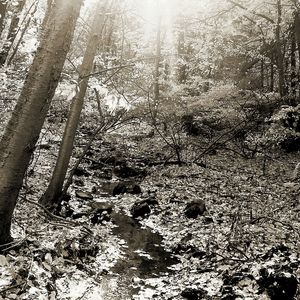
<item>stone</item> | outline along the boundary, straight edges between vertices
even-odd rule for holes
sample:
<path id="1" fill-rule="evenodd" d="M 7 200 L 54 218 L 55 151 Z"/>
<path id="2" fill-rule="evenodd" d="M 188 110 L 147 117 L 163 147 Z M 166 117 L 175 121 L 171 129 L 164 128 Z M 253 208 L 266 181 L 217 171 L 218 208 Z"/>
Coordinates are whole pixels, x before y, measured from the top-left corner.
<path id="1" fill-rule="evenodd" d="M 49 144 L 41 144 L 39 145 L 40 149 L 50 150 L 51 149 L 51 145 Z"/>
<path id="2" fill-rule="evenodd" d="M 135 194 L 141 194 L 142 192 L 141 188 L 138 184 L 130 182 L 123 181 L 125 182 L 119 182 L 113 189 L 112 195 L 114 196 L 126 193 Z"/>
<path id="3" fill-rule="evenodd" d="M 84 181 L 81 179 L 75 179 L 74 182 L 75 185 L 80 186 L 81 186 L 81 187 L 85 185 Z"/>
<path id="4" fill-rule="evenodd" d="M 214 221 L 212 217 L 210 216 L 205 216 L 203 220 L 204 225 L 205 224 L 209 224 L 214 223 Z"/>
<path id="5" fill-rule="evenodd" d="M 150 206 L 146 203 L 142 201 L 143 202 L 136 202 L 132 207 L 130 210 L 131 214 L 133 218 L 144 217 L 151 212 Z"/>
<path id="6" fill-rule="evenodd" d="M 187 218 L 191 218 L 195 219 L 199 216 L 203 215 L 206 210 L 205 202 L 202 200 L 196 200 L 198 201 L 193 201 L 187 204 L 185 208 L 184 213 Z"/>
<path id="7" fill-rule="evenodd" d="M 128 190 L 127 191 L 127 186 L 123 183 L 118 183 L 114 188 L 112 194 L 114 196 L 115 196 L 126 193 Z"/>
<path id="8" fill-rule="evenodd" d="M 233 286 L 229 285 L 223 285 L 221 289 L 222 297 L 221 295 L 221 300 L 233 300 L 237 299 L 237 297 L 234 292 Z"/>
<path id="9" fill-rule="evenodd" d="M 80 167 L 79 167 L 75 169 L 74 174 L 75 175 L 79 177 L 83 177 L 82 176 L 86 177 L 90 176 L 90 173 L 84 169 Z"/>
<path id="10" fill-rule="evenodd" d="M 145 170 L 142 170 L 128 166 L 127 166 L 126 162 L 121 164 L 114 169 L 114 174 L 119 177 L 122 178 L 128 178 L 142 176 L 146 175 Z"/>
<path id="11" fill-rule="evenodd" d="M 103 212 L 105 211 L 109 213 L 109 215 L 112 211 L 114 206 L 113 205 L 113 204 L 106 202 L 94 202 L 89 205 L 94 209 L 98 211 L 96 212 Z"/>
<path id="12" fill-rule="evenodd" d="M 93 212 L 90 219 L 91 223 L 95 225 L 96 224 L 102 224 L 103 221 L 107 221 L 106 222 L 110 221 L 112 212 L 114 207 L 114 205 L 110 203 L 106 202 L 94 202 L 90 204 L 91 208 L 92 206 Z"/>
<path id="13" fill-rule="evenodd" d="M 156 199 L 156 198 L 151 196 L 146 199 L 142 201 L 144 202 L 151 206 L 155 206 L 159 204 L 159 203 Z"/>
<path id="14" fill-rule="evenodd" d="M 93 198 L 92 194 L 88 192 L 78 191 L 75 192 L 76 196 L 77 197 L 84 200 L 92 200 Z"/>
<path id="15" fill-rule="evenodd" d="M 142 191 L 141 187 L 137 184 L 133 184 L 133 185 L 129 187 L 128 192 L 132 194 L 141 194 L 142 192 Z"/>
<path id="16" fill-rule="evenodd" d="M 205 290 L 198 288 L 200 289 L 189 288 L 187 288 L 181 292 L 181 296 L 185 299 L 190 300 L 194 300 L 207 299 L 204 297 L 208 294 L 207 293 Z"/>

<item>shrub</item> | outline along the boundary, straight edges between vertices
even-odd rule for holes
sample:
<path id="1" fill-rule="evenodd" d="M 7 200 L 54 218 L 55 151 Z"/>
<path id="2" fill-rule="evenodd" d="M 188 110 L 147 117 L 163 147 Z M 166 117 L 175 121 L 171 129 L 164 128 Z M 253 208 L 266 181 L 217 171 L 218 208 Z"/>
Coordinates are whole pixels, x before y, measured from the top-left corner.
<path id="1" fill-rule="evenodd" d="M 300 150 L 300 105 L 295 107 L 289 106 L 284 106 L 274 114 L 273 114 L 271 118 L 266 119 L 266 123 L 268 126 L 262 134 L 257 134 L 248 139 L 248 143 L 253 145 L 255 142 L 262 149 L 275 149 L 279 147 L 287 152 L 295 152 Z"/>

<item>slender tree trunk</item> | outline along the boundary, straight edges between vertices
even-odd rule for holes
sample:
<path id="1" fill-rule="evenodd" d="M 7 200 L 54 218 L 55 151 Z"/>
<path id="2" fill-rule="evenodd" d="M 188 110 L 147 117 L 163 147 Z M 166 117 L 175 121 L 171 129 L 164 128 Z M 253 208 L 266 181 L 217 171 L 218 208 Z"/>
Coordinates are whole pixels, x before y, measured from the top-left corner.
<path id="1" fill-rule="evenodd" d="M 57 0 L 57 6 L 50 16 L 46 31 L 30 69 L 12 116 L 7 126 L 0 143 L 0 246 L 11 240 L 10 229 L 12 216 L 19 192 L 22 186 L 24 175 L 27 169 L 49 107 L 59 80 L 66 57 L 69 50 L 80 9 L 83 0 L 75 0 L 69 1 L 61 0 Z"/>
<path id="2" fill-rule="evenodd" d="M 20 19 L 20 14 L 25 6 L 26 0 L 19 0 L 17 5 L 16 10 L 12 18 L 10 26 L 8 33 L 7 38 L 9 41 L 14 40 L 19 23 Z"/>
<path id="3" fill-rule="evenodd" d="M 11 49 L 17 35 L 20 18 L 21 13 L 25 5 L 26 1 L 27 0 L 19 0 L 15 11 L 12 18 L 5 44 L 0 54 L 0 65 L 4 65 L 8 56 L 10 49 Z"/>
<path id="4" fill-rule="evenodd" d="M 98 29 L 103 25 L 105 17 L 99 6 L 95 13 L 95 15 L 89 39 L 88 41 L 80 70 L 80 75 L 78 83 L 79 89 L 72 101 L 72 102 L 65 129 L 56 164 L 50 183 L 44 195 L 39 202 L 48 207 L 52 207 L 59 203 L 62 194 L 63 186 L 71 156 L 75 137 L 82 109 L 87 88 L 88 87 L 89 75 L 92 72 L 94 59 L 101 36 L 101 30 Z"/>
<path id="5" fill-rule="evenodd" d="M 36 2 L 32 12 L 30 14 L 28 18 L 24 27 L 23 28 L 19 38 L 14 48 L 13 49 L 11 54 L 7 60 L 7 65 L 9 66 L 17 53 L 20 45 L 23 40 L 24 36 L 28 29 L 32 19 L 34 16 L 37 10 L 38 6 L 38 2 Z"/>
<path id="6" fill-rule="evenodd" d="M 0 0 L 0 38 L 4 28 L 4 21 L 6 17 L 7 8 L 8 0 Z"/>
<path id="7" fill-rule="evenodd" d="M 293 26 L 291 34 L 291 50 L 290 65 L 291 69 L 290 80 L 290 87 L 291 105 L 295 106 L 297 105 L 296 101 L 297 103 L 297 72 L 296 67 L 297 69 L 296 62 L 296 36 L 295 29 Z"/>
<path id="8" fill-rule="evenodd" d="M 295 12 L 294 29 L 295 31 L 296 47 L 298 50 L 298 68 L 300 65 L 300 9 L 298 8 Z M 299 104 L 300 98 L 300 92 L 298 92 L 298 98 L 297 100 Z M 300 86 L 299 80 L 297 81 L 298 89 Z M 299 74 L 298 73 L 298 77 L 299 79 Z"/>
<path id="9" fill-rule="evenodd" d="M 261 75 L 260 86 L 262 90 L 264 89 L 265 73 L 265 66 L 264 59 L 261 59 L 261 66 L 260 71 Z"/>
<path id="10" fill-rule="evenodd" d="M 178 41 L 177 50 L 179 58 L 182 60 L 179 64 L 178 69 L 178 83 L 181 84 L 185 83 L 186 81 L 186 66 L 183 62 L 185 59 L 185 35 L 184 31 L 181 31 L 179 34 Z"/>
<path id="11" fill-rule="evenodd" d="M 273 53 L 271 57 L 270 68 L 270 91 L 273 92 L 274 92 L 274 58 Z"/>
<path id="12" fill-rule="evenodd" d="M 276 36 L 276 46 L 277 58 L 278 80 L 278 89 L 281 96 L 285 96 L 286 93 L 284 75 L 284 57 L 282 51 L 281 31 L 282 15 L 282 7 L 281 0 L 277 0 L 277 15 Z"/>
<path id="13" fill-rule="evenodd" d="M 298 51 L 298 58 L 300 61 L 300 9 L 296 9 L 295 13 L 294 24 L 296 40 Z"/>
<path id="14" fill-rule="evenodd" d="M 160 70 L 159 70 L 161 58 L 161 17 L 159 17 L 158 24 L 156 42 L 156 50 L 155 65 L 154 84 L 154 101 L 152 111 L 152 116 L 154 125 L 156 125 L 157 112 L 160 94 L 160 88 L 159 84 Z"/>

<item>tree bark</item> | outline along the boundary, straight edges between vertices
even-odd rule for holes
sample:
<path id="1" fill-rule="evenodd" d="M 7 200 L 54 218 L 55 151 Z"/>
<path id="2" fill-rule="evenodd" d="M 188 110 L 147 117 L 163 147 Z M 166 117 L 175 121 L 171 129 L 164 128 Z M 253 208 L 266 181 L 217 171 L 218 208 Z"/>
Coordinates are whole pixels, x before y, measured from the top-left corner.
<path id="1" fill-rule="evenodd" d="M 11 240 L 10 228 L 13 212 L 26 170 L 27 169 L 49 107 L 59 80 L 66 57 L 69 50 L 80 9 L 83 0 L 75 0 L 69 1 L 61 0 L 57 0 L 57 5 L 55 10 L 53 10 L 48 22 L 45 34 L 40 44 L 15 108 L 0 143 L 0 246 Z"/>
<path id="2" fill-rule="evenodd" d="M 294 23 L 295 35 L 298 51 L 298 58 L 300 62 L 300 12 L 298 8 L 295 12 L 295 18 Z"/>
<path id="3" fill-rule="evenodd" d="M 44 195 L 40 200 L 40 203 L 50 208 L 58 204 L 59 204 L 63 189 L 63 185 L 72 153 L 75 136 L 84 102 L 86 92 L 88 85 L 89 78 L 93 68 L 94 57 L 95 57 L 101 36 L 101 30 L 98 28 L 104 24 L 105 14 L 101 13 L 100 6 L 96 10 L 89 39 L 86 48 L 80 70 L 80 74 L 78 82 L 78 91 L 73 99 L 67 121 L 55 168 L 49 185 Z"/>
<path id="4" fill-rule="evenodd" d="M 8 1 L 6 0 L 0 0 L 0 37 L 2 33 L 4 28 L 4 21 L 6 16 L 7 8 Z"/>
<path id="5" fill-rule="evenodd" d="M 55 7 L 54 6 L 55 1 L 53 0 L 47 0 L 47 6 L 45 14 L 42 25 L 42 29 L 46 28 L 47 23 L 50 15 L 51 14 L 51 10 Z"/>

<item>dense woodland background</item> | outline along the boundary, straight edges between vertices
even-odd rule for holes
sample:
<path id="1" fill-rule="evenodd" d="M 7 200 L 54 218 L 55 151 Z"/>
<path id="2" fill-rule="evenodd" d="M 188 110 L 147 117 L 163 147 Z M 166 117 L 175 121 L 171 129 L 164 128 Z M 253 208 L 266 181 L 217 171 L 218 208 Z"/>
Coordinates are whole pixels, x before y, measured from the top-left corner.
<path id="1" fill-rule="evenodd" d="M 0 299 L 272 299 L 299 299 L 300 250 L 299 195 L 300 166 L 298 157 L 300 148 L 300 6 L 299 0 L 184 0 L 0 0 L 0 131 Z"/>

